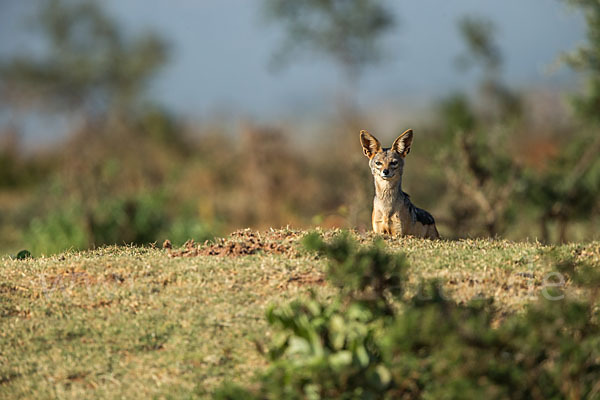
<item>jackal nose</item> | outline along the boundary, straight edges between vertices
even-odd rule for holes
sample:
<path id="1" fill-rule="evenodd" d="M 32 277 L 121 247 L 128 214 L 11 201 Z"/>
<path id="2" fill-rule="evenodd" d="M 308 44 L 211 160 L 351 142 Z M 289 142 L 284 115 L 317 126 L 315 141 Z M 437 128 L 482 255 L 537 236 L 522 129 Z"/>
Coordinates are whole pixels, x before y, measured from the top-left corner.
<path id="1" fill-rule="evenodd" d="M 383 175 L 388 175 L 389 173 L 389 169 L 385 169 L 382 171 Z"/>

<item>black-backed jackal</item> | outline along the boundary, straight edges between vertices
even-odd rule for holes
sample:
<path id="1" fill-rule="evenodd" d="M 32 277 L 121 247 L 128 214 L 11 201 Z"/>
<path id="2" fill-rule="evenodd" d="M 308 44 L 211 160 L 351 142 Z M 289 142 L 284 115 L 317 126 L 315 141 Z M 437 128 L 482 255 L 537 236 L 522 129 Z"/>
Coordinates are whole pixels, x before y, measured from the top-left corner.
<path id="1" fill-rule="evenodd" d="M 372 220 L 373 230 L 377 233 L 395 235 L 411 235 L 417 237 L 435 239 L 439 238 L 439 234 L 436 228 L 434 219 L 430 213 L 413 205 L 408 196 L 402 189 L 402 178 L 405 156 L 409 153 L 413 138 L 413 132 L 409 129 L 399 136 L 394 142 L 391 148 L 382 148 L 378 140 L 373 136 L 363 129 L 360 133 L 360 140 L 364 153 L 369 159 L 369 165 L 374 178 L 375 192 Z"/>

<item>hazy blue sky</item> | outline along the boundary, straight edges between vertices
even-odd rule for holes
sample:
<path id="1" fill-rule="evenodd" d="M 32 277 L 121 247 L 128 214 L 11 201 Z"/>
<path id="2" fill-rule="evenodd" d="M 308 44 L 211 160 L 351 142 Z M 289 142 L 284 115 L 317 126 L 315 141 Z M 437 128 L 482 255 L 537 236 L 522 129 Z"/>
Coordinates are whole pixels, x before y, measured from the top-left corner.
<path id="1" fill-rule="evenodd" d="M 239 115 L 269 118 L 301 112 L 313 112 L 327 107 L 344 82 L 335 64 L 321 58 L 307 57 L 295 59 L 294 64 L 277 73 L 270 72 L 268 67 L 272 53 L 278 46 L 281 33 L 276 26 L 266 25 L 261 14 L 261 0 L 104 0 L 107 10 L 133 32 L 151 28 L 164 36 L 172 46 L 171 61 L 161 73 L 152 90 L 152 96 L 178 112 L 193 117 L 204 117 L 216 111 Z M 545 72 L 561 52 L 572 49 L 584 39 L 584 19 L 557 0 L 403 0 L 389 1 L 399 20 L 398 29 L 386 37 L 385 47 L 389 62 L 366 71 L 358 85 L 361 103 L 381 104 L 386 102 L 411 101 L 422 103 L 434 97 L 469 85 L 474 76 L 458 73 L 453 62 L 464 49 L 455 23 L 463 15 L 487 16 L 499 27 L 498 40 L 505 57 L 505 75 L 511 84 L 529 87 L 563 86 L 574 85 L 573 78 L 564 68 L 553 75 Z M 0 56 L 37 46 L 23 31 L 20 21 L 32 4 L 21 0 L 0 0 Z"/>

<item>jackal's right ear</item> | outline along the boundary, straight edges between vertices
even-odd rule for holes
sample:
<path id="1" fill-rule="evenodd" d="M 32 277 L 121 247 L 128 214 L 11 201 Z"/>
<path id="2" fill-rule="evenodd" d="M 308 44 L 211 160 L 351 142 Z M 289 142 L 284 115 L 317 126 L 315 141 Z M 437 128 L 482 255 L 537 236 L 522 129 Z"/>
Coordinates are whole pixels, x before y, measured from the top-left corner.
<path id="1" fill-rule="evenodd" d="M 377 152 L 381 151 L 381 146 L 379 141 L 373 136 L 366 131 L 361 129 L 360 134 L 360 139 L 364 154 L 369 158 L 372 158 Z"/>

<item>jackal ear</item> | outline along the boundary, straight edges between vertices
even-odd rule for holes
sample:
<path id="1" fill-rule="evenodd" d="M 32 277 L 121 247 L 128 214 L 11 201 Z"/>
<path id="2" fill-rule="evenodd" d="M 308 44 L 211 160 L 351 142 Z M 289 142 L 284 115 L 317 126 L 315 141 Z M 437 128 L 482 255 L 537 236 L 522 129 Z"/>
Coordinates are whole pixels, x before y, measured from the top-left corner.
<path id="1" fill-rule="evenodd" d="M 360 141 L 363 148 L 363 152 L 368 158 L 372 158 L 377 152 L 381 151 L 381 146 L 379 141 L 365 130 L 360 130 Z"/>
<path id="2" fill-rule="evenodd" d="M 400 154 L 403 158 L 409 153 L 412 143 L 413 137 L 413 133 L 412 129 L 408 129 L 397 138 L 394 142 L 391 149 Z"/>

